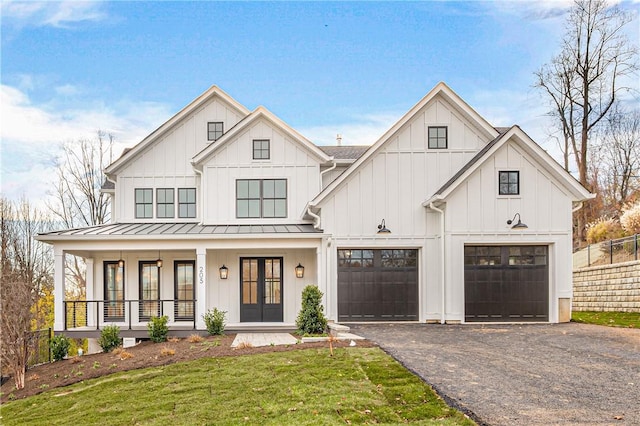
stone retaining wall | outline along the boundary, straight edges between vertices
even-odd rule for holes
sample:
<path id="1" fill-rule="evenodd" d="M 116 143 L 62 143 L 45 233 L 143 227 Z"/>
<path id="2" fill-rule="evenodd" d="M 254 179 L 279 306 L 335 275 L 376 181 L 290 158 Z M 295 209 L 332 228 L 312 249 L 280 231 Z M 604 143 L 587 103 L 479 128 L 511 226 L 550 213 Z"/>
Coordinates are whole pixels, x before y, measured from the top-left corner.
<path id="1" fill-rule="evenodd" d="M 578 269 L 573 272 L 573 301 L 572 308 L 576 311 L 605 311 L 640 312 L 640 261 L 633 261 L 624 263 L 609 265 L 602 265 Z"/>

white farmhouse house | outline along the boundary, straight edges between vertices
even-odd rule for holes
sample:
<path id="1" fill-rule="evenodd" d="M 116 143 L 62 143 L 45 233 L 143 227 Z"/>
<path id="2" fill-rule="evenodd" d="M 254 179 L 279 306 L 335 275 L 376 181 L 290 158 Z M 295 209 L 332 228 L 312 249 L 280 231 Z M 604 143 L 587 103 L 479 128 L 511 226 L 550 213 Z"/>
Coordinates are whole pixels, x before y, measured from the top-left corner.
<path id="1" fill-rule="evenodd" d="M 438 84 L 370 147 L 315 145 L 262 106 L 251 112 L 214 85 L 108 167 L 104 191 L 111 195 L 112 224 L 40 234 L 38 240 L 53 244 L 55 255 L 55 331 L 90 335 L 107 324 L 118 324 L 125 335 L 144 336 L 150 316 L 167 315 L 172 330 L 204 330 L 203 313 L 215 307 L 227 312 L 227 330 L 292 329 L 301 306 L 301 289 L 313 283 L 323 291 L 326 316 L 335 322 L 400 321 L 465 323 L 470 322 L 562 322 L 570 319 L 572 288 L 571 264 L 572 211 L 593 196 L 518 127 L 494 128 L 442 82 Z M 86 302 L 65 301 L 64 255 L 80 255 L 87 260 Z"/>

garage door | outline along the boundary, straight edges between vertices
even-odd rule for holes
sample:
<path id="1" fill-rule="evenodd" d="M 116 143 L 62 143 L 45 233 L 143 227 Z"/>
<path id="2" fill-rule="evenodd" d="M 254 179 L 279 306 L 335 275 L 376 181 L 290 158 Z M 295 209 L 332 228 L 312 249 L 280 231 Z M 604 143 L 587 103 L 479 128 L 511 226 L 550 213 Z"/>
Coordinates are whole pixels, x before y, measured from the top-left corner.
<path id="1" fill-rule="evenodd" d="M 339 321 L 418 321 L 418 283 L 417 250 L 391 249 L 380 250 L 358 249 L 338 249 L 338 313 Z"/>
<path id="2" fill-rule="evenodd" d="M 484 321 L 517 322 L 524 321 L 548 321 L 549 274 L 548 265 L 548 246 L 465 246 L 465 321 Z"/>

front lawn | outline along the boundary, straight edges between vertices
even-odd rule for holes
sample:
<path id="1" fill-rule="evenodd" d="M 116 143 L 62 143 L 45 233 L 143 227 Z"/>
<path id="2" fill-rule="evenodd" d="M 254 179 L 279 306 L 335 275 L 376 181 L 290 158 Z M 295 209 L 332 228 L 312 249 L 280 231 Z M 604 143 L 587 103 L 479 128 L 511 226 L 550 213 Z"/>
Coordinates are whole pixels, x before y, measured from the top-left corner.
<path id="1" fill-rule="evenodd" d="M 220 358 L 205 358 L 194 361 L 119 373 L 52 390 L 32 397 L 7 403 L 2 408 L 0 422 L 5 425 L 104 424 L 114 425 L 127 424 L 187 425 L 200 424 L 356 424 L 361 423 L 470 425 L 474 423 L 447 405 L 423 382 L 378 348 L 340 348 L 331 358 L 327 348 Z"/>
<path id="2" fill-rule="evenodd" d="M 640 328 L 640 313 L 628 312 L 580 312 L 572 311 L 572 321 L 576 322 L 608 326 L 617 327 Z"/>

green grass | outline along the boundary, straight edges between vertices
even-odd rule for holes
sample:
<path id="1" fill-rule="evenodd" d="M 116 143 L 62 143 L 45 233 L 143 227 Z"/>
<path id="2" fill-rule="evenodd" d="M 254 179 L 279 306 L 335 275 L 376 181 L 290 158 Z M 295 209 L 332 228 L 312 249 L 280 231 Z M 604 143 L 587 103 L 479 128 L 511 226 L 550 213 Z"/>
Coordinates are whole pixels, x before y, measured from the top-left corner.
<path id="1" fill-rule="evenodd" d="M 447 405 L 423 382 L 378 348 L 346 348 L 335 350 L 335 355 L 330 358 L 328 349 L 314 349 L 220 358 L 206 358 L 190 362 L 113 374 L 67 387 L 54 389 L 33 397 L 8 403 L 2 407 L 0 422 L 6 425 L 104 424 L 187 425 L 218 424 L 317 425 L 377 423 L 382 424 L 419 424 L 470 425 L 474 423 Z"/>
<path id="2" fill-rule="evenodd" d="M 578 312 L 574 311 L 572 314 L 572 321 L 584 323 L 616 327 L 640 328 L 640 313 L 630 312 Z"/>

